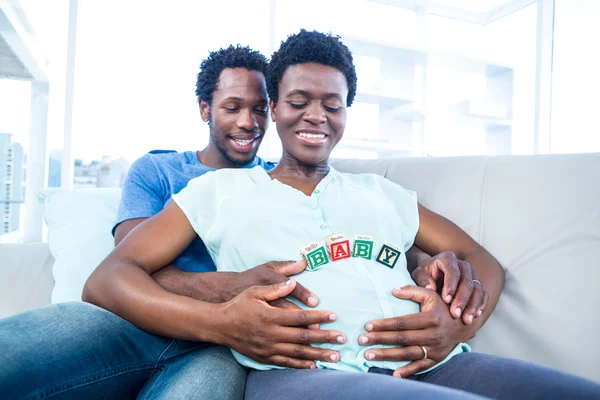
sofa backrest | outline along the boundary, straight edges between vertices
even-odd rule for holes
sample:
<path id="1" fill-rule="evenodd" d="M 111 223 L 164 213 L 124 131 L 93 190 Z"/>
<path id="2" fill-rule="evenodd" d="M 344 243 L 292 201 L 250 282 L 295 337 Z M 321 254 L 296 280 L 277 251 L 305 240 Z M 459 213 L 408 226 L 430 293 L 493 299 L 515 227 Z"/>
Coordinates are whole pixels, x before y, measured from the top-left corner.
<path id="1" fill-rule="evenodd" d="M 506 271 L 505 287 L 496 310 L 471 344 L 478 351 L 524 359 L 568 371 L 600 381 L 600 346 L 596 343 L 600 333 L 600 291 L 596 286 L 600 280 L 600 154 L 573 155 L 437 158 L 413 158 L 367 161 L 337 160 L 333 163 L 337 170 L 348 172 L 374 172 L 417 192 L 421 204 L 453 221 L 494 255 Z"/>
<path id="2" fill-rule="evenodd" d="M 506 281 L 500 301 L 493 315 L 471 343 L 474 350 L 532 361 L 600 381 L 600 346 L 596 343 L 600 333 L 600 314 L 596 309 L 600 303 L 600 292 L 597 288 L 600 268 L 600 154 L 577 155 L 434 158 L 408 158 L 389 160 L 333 160 L 335 168 L 344 172 L 370 172 L 379 174 L 417 192 L 423 205 L 453 221 L 493 254 L 506 270 Z M 112 248 L 110 228 L 113 224 L 120 195 L 118 190 L 97 189 L 44 195 L 51 252 L 56 259 L 53 273 L 57 281 L 53 295 L 54 300 L 78 300 L 85 278 Z M 24 310 L 48 299 L 51 280 L 47 269 L 51 260 L 43 244 L 15 246 L 0 245 L 0 271 L 5 278 L 0 283 L 0 317 Z"/>

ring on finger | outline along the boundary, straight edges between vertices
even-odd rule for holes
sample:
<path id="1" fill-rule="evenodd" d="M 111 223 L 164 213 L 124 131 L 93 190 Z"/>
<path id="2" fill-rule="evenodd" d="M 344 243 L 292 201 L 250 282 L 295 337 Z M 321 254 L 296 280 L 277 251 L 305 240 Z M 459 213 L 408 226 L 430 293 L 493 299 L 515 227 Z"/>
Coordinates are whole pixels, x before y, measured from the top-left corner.
<path id="1" fill-rule="evenodd" d="M 482 285 L 481 281 L 477 279 L 473 279 L 472 282 L 477 283 L 480 285 Z"/>
<path id="2" fill-rule="evenodd" d="M 427 359 L 428 354 L 426 348 L 423 346 L 418 346 L 423 350 L 424 354 L 423 358 L 420 360 L 423 360 Z"/>

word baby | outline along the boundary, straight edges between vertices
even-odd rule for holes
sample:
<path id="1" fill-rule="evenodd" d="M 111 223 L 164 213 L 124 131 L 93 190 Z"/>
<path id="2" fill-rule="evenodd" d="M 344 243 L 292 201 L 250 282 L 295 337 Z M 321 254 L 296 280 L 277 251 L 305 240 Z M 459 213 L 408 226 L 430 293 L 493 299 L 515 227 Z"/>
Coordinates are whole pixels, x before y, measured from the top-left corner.
<path id="1" fill-rule="evenodd" d="M 350 242 L 344 234 L 336 234 L 325 237 L 325 246 L 315 241 L 299 249 L 302 256 L 307 262 L 307 270 L 314 271 L 331 261 L 336 261 L 352 257 L 358 257 L 370 260 L 372 259 L 374 244 L 372 237 L 364 235 L 356 235 L 354 239 L 354 246 L 350 252 Z M 385 242 L 376 256 L 375 261 L 390 268 L 394 268 L 402 252 L 396 247 Z"/>

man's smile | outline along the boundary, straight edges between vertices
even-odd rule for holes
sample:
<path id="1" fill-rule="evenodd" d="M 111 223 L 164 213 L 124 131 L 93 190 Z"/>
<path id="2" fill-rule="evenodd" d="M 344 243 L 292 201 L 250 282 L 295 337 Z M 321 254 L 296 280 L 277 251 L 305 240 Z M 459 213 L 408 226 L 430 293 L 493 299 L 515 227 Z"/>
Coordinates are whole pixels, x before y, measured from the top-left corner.
<path id="1" fill-rule="evenodd" d="M 254 147 L 258 145 L 262 136 L 261 134 L 256 134 L 250 137 L 246 136 L 229 137 L 234 149 L 240 152 L 248 152 L 252 151 Z"/>

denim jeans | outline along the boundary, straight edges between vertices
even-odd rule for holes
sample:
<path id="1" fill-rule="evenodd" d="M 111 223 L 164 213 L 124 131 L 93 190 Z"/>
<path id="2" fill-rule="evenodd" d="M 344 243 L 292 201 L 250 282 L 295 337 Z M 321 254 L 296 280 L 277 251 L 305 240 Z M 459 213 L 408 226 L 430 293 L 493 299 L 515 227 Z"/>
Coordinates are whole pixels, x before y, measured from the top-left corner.
<path id="1" fill-rule="evenodd" d="M 172 339 L 151 334 L 140 329 L 112 313 L 87 303 L 73 303 L 51 305 L 0 320 L 0 399 L 125 399 L 129 398 L 156 399 L 243 399 L 247 371 L 234 360 L 229 349 L 219 346 Z"/>
<path id="2" fill-rule="evenodd" d="M 454 399 L 459 400 L 482 399 L 498 399 L 507 400 L 520 399 L 561 400 L 600 399 L 600 384 L 548 368 L 518 360 L 478 353 L 463 353 L 455 356 L 445 364 L 427 373 L 403 379 L 391 377 L 392 370 L 371 369 L 374 373 L 359 373 L 318 370 L 287 370 L 251 371 L 246 386 L 246 400 L 262 400 L 286 398 L 290 400 L 323 398 L 349 400 L 370 398 L 385 399 L 390 398 L 413 399 Z"/>

